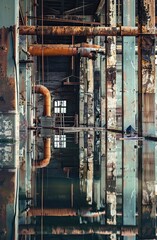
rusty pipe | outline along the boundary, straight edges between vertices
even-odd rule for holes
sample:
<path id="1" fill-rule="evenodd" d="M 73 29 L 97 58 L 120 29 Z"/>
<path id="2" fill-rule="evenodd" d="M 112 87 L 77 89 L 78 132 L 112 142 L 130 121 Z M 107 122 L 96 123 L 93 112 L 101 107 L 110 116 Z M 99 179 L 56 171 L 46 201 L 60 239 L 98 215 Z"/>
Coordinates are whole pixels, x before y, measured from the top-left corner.
<path id="1" fill-rule="evenodd" d="M 23 35 L 40 35 L 45 34 L 43 35 L 62 36 L 135 36 L 139 35 L 138 27 L 125 26 L 117 27 L 97 27 L 77 26 L 31 26 L 20 26 L 19 29 L 20 34 Z"/>
<path id="2" fill-rule="evenodd" d="M 83 57 L 87 57 L 88 58 L 93 59 L 93 53 L 102 52 L 106 51 L 99 46 L 97 45 L 92 45 L 85 43 L 82 44 L 72 45 L 54 44 L 40 45 L 42 44 L 34 44 L 29 46 L 28 51 L 32 56 L 75 56 L 78 54 L 79 54 Z"/>
<path id="3" fill-rule="evenodd" d="M 32 56 L 43 56 L 41 55 L 48 56 L 74 56 L 78 54 L 78 50 L 77 47 L 74 47 L 66 45 L 57 45 L 59 44 L 53 45 L 54 44 L 50 45 L 51 44 L 44 45 L 38 44 L 34 44 L 29 46 L 28 51 Z"/>
<path id="4" fill-rule="evenodd" d="M 41 85 L 35 85 L 34 88 L 34 92 L 37 93 L 42 94 L 44 97 L 44 116 L 48 116 L 47 117 L 51 116 L 51 96 L 50 92 L 45 86 Z"/>
<path id="5" fill-rule="evenodd" d="M 42 168 L 46 167 L 49 163 L 51 158 L 51 138 L 48 138 L 44 139 L 44 158 L 41 160 L 35 161 L 33 165 L 35 168 Z"/>
<path id="6" fill-rule="evenodd" d="M 50 92 L 45 86 L 41 85 L 35 85 L 34 88 L 34 92 L 37 93 L 42 94 L 44 97 L 44 116 L 48 116 L 47 117 L 51 116 L 51 96 Z M 44 156 L 43 160 L 35 161 L 35 163 L 33 165 L 37 168 L 41 168 L 45 167 L 49 164 L 51 156 L 51 138 L 48 138 L 44 140 Z"/>

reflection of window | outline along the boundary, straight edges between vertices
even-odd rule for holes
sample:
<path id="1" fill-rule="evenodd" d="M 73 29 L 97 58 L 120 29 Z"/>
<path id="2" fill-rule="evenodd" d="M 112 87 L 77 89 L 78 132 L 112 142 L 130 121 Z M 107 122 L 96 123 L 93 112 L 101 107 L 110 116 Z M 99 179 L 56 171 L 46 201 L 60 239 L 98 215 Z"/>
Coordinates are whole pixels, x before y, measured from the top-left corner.
<path id="1" fill-rule="evenodd" d="M 54 105 L 54 113 L 66 113 L 66 100 L 55 100 Z"/>
<path id="2" fill-rule="evenodd" d="M 54 147 L 57 148 L 66 148 L 66 135 L 55 135 L 54 138 Z"/>

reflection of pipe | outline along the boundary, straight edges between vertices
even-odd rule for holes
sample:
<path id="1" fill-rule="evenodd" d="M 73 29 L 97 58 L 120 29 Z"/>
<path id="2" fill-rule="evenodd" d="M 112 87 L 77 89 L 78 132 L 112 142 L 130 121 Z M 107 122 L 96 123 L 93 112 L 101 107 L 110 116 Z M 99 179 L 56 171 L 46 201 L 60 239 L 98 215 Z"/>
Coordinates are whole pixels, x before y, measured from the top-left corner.
<path id="1" fill-rule="evenodd" d="M 47 166 L 49 164 L 51 156 L 51 138 L 48 138 L 44 140 L 44 159 L 42 160 L 35 161 L 34 166 L 34 167 L 38 168 L 42 168 Z"/>
<path id="2" fill-rule="evenodd" d="M 41 55 L 48 56 L 75 56 L 78 54 L 79 54 L 83 57 L 87 57 L 91 59 L 93 59 L 94 52 L 104 52 L 104 49 L 97 45 L 93 45 L 84 43 L 84 44 L 71 45 L 59 44 L 48 44 L 44 45 L 38 44 L 30 45 L 28 51 L 32 56 L 43 56 Z"/>
<path id="3" fill-rule="evenodd" d="M 59 226 L 55 225 L 51 225 L 47 226 L 44 228 L 42 233 L 45 234 L 64 235 L 70 234 L 71 235 L 87 235 L 92 234 L 90 235 L 97 234 L 106 235 L 117 234 L 123 236 L 133 237 L 137 235 L 138 234 L 138 230 L 137 226 L 130 226 L 110 225 L 103 225 L 97 224 L 89 223 L 87 224 L 73 225 Z M 24 235 L 30 235 L 41 234 L 41 229 L 38 227 L 34 225 L 20 225 L 19 228 L 19 234 Z"/>
<path id="4" fill-rule="evenodd" d="M 52 209 L 54 208 L 48 209 L 34 208 L 30 208 L 30 209 L 27 214 L 28 214 L 28 216 L 60 216 L 79 216 L 92 218 L 93 217 L 99 217 L 101 215 L 105 215 L 105 211 L 102 211 L 92 212 L 88 209 L 81 209 L 79 210 L 71 208 L 60 208 Z"/>
<path id="5" fill-rule="evenodd" d="M 51 96 L 50 92 L 45 86 L 41 85 L 35 85 L 34 88 L 35 93 L 39 93 L 43 95 L 44 97 L 44 116 L 51 116 Z"/>

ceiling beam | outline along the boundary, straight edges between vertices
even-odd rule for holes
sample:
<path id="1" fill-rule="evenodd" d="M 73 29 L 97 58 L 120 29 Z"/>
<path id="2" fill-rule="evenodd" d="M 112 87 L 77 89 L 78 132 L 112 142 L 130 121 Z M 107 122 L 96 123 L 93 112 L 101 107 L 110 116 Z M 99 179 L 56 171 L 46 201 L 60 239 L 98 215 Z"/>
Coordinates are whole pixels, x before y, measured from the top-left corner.
<path id="1" fill-rule="evenodd" d="M 98 15 L 101 14 L 103 8 L 105 4 L 105 0 L 100 0 L 98 7 L 96 11 L 97 16 Z"/>
<path id="2" fill-rule="evenodd" d="M 94 4 L 87 4 L 85 5 L 79 6 L 79 7 L 68 10 L 64 12 L 65 15 L 72 14 L 84 9 Z"/>

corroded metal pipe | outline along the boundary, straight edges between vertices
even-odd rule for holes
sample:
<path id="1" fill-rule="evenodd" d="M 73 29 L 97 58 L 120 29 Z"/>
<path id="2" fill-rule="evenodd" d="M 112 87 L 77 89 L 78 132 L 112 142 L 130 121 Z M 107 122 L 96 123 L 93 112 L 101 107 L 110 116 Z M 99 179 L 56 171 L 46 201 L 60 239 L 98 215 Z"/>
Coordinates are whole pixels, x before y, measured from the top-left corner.
<path id="1" fill-rule="evenodd" d="M 82 57 L 86 57 L 90 59 L 94 59 L 94 53 L 100 52 L 104 52 L 105 50 L 101 48 L 101 47 L 97 45 L 92 45 L 87 43 L 83 43 L 81 44 L 72 45 L 60 44 L 48 44 L 44 45 L 40 44 L 34 44 L 29 46 L 28 51 L 32 56 L 71 56 L 75 56 L 79 53 Z"/>
<path id="2" fill-rule="evenodd" d="M 136 36 L 140 34 L 138 30 L 138 27 L 123 26 L 119 27 L 97 27 L 77 26 L 20 26 L 19 29 L 20 34 L 23 35 L 45 35 L 71 36 Z"/>
<path id="3" fill-rule="evenodd" d="M 43 56 L 41 55 L 48 56 L 74 56 L 78 54 L 78 50 L 77 47 L 74 47 L 66 45 L 57 45 L 59 44 L 53 45 L 48 44 L 44 45 L 38 44 L 34 44 L 29 46 L 28 51 L 32 56 Z"/>
<path id="4" fill-rule="evenodd" d="M 44 97 L 44 116 L 50 117 L 51 115 L 51 96 L 50 92 L 45 86 L 41 85 L 35 85 L 34 88 L 34 92 L 37 93 L 42 94 Z M 51 140 L 52 139 L 48 138 L 44 140 L 44 158 L 42 160 L 36 161 L 35 162 L 33 165 L 37 168 L 41 168 L 45 167 L 49 164 L 51 156 Z"/>
<path id="5" fill-rule="evenodd" d="M 42 94 L 44 97 L 44 116 L 48 116 L 47 117 L 51 116 L 51 96 L 50 92 L 45 86 L 41 85 L 35 85 L 34 88 L 34 92 L 37 93 Z"/>
<path id="6" fill-rule="evenodd" d="M 42 168 L 46 167 L 49 163 L 51 158 L 51 138 L 47 138 L 45 139 L 44 140 L 44 158 L 42 160 L 38 160 L 34 162 L 33 166 L 36 168 Z"/>

